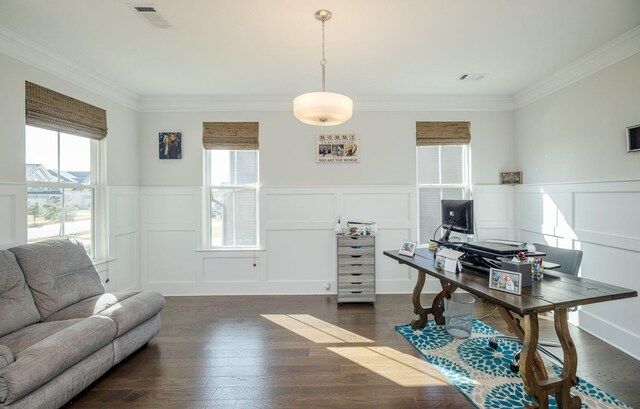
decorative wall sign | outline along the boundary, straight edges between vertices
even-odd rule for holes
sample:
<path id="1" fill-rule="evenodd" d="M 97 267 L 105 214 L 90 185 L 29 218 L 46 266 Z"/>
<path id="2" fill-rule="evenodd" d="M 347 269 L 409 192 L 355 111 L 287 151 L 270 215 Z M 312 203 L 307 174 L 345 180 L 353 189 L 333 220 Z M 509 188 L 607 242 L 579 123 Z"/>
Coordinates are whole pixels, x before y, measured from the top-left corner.
<path id="1" fill-rule="evenodd" d="M 501 176 L 500 183 L 503 184 L 522 184 L 522 172 L 518 171 L 519 172 L 501 172 Z"/>
<path id="2" fill-rule="evenodd" d="M 319 134 L 317 137 L 316 151 L 317 157 L 317 163 L 359 163 L 359 134 Z"/>
<path id="3" fill-rule="evenodd" d="M 159 132 L 159 159 L 182 159 L 182 136 L 181 132 Z"/>

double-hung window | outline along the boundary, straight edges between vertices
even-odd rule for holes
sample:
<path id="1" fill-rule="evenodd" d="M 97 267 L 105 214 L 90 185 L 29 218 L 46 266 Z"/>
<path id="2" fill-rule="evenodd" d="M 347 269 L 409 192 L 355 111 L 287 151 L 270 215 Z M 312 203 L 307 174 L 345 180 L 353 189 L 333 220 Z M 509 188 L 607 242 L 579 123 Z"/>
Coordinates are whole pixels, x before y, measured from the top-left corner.
<path id="1" fill-rule="evenodd" d="M 26 81 L 25 87 L 26 122 L 25 137 L 25 152 L 27 195 L 27 238 L 30 243 L 57 237 L 65 237 L 74 238 L 82 242 L 92 258 L 96 256 L 96 203 L 98 203 L 98 152 L 100 141 L 107 135 L 106 112 L 102 109 L 35 84 Z"/>
<path id="2" fill-rule="evenodd" d="M 259 206 L 259 159 L 257 123 L 204 123 L 203 143 L 206 150 L 206 194 L 208 198 L 206 211 L 209 228 L 209 247 L 220 248 L 254 248 L 259 246 L 258 212 Z"/>
<path id="3" fill-rule="evenodd" d="M 468 143 L 470 136 L 468 132 L 469 128 L 468 123 L 430 122 L 422 122 L 417 128 L 417 143 L 416 152 L 418 203 L 418 235 L 420 243 L 427 243 L 434 235 L 439 236 L 437 230 L 441 223 L 441 200 L 447 200 L 466 199 L 470 198 L 470 171 L 469 167 L 470 157 Z"/>
<path id="4" fill-rule="evenodd" d="M 56 237 L 68 237 L 75 238 L 82 242 L 89 253 L 93 255 L 95 207 L 97 180 L 96 175 L 97 142 L 91 139 L 35 127 L 26 126 L 26 170 L 27 186 L 28 242 L 35 242 Z"/>

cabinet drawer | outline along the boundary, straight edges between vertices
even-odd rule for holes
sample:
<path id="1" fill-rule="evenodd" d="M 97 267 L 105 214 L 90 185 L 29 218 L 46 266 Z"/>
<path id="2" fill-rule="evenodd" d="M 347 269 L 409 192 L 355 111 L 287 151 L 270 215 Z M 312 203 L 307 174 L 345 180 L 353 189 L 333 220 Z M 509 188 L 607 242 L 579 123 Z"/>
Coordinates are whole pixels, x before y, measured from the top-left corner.
<path id="1" fill-rule="evenodd" d="M 337 293 L 337 302 L 341 303 L 344 302 L 375 302 L 375 295 L 373 292 L 365 293 L 352 292 L 346 293 Z"/>
<path id="2" fill-rule="evenodd" d="M 339 256 L 344 255 L 373 255 L 374 253 L 374 247 L 338 247 L 338 254 Z"/>
<path id="3" fill-rule="evenodd" d="M 352 263 L 350 264 L 339 264 L 338 271 L 339 275 L 352 275 L 350 274 L 357 275 L 373 275 L 375 270 L 373 264 L 362 264 Z"/>
<path id="4" fill-rule="evenodd" d="M 343 284 L 350 284 L 365 283 L 369 284 L 374 283 L 375 279 L 374 274 L 361 274 L 357 275 L 349 274 L 340 274 L 338 278 L 339 288 L 343 288 Z"/>
<path id="5" fill-rule="evenodd" d="M 359 266 L 366 265 L 373 265 L 375 260 L 374 255 L 370 254 L 371 255 L 342 255 L 338 256 L 338 263 L 341 269 L 343 265 Z"/>
<path id="6" fill-rule="evenodd" d="M 356 294 L 373 293 L 373 283 L 365 283 L 358 282 L 354 283 L 340 283 L 338 286 L 338 293 L 342 294 L 347 293 Z"/>
<path id="7" fill-rule="evenodd" d="M 374 246 L 374 238 L 370 236 L 342 236 L 338 238 L 338 247 L 349 246 Z"/>

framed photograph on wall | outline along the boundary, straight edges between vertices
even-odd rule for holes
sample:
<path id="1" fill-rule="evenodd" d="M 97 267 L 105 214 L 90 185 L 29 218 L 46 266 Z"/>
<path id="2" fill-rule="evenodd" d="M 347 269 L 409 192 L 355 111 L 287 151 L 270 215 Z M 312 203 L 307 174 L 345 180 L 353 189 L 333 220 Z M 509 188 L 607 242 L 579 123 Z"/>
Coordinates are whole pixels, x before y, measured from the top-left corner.
<path id="1" fill-rule="evenodd" d="M 358 134 L 353 133 L 351 134 L 321 134 L 317 135 L 316 144 L 316 159 L 318 164 L 343 163 L 359 163 L 359 138 Z"/>
<path id="2" fill-rule="evenodd" d="M 181 132 L 161 132 L 158 134 L 159 144 L 159 159 L 182 159 L 182 136 Z"/>
<path id="3" fill-rule="evenodd" d="M 504 270 L 492 268 L 491 267 L 489 277 L 489 288 L 514 294 L 521 295 L 522 285 L 522 273 L 518 272 Z"/>
<path id="4" fill-rule="evenodd" d="M 415 251 L 417 244 L 417 242 L 409 241 L 403 241 L 399 251 L 399 255 L 409 256 L 410 257 L 414 257 Z"/>

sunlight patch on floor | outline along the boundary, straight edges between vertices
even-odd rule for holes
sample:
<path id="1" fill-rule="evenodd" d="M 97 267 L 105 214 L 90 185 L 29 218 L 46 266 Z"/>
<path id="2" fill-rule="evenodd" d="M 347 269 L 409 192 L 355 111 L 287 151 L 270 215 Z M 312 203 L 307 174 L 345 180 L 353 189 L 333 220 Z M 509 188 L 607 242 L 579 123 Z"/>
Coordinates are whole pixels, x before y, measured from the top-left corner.
<path id="1" fill-rule="evenodd" d="M 289 314 L 288 316 L 317 329 L 333 336 L 347 343 L 371 343 L 374 341 L 337 326 L 326 322 L 307 314 Z"/>
<path id="2" fill-rule="evenodd" d="M 261 316 L 313 342 L 318 343 L 369 343 L 373 341 L 354 333 L 306 314 L 293 314 L 289 315 L 281 314 L 263 314 Z"/>
<path id="3" fill-rule="evenodd" d="M 408 387 L 441 386 L 449 386 L 451 385 L 437 369 L 429 363 L 421 359 L 398 351 L 389 347 L 328 347 L 329 350 L 367 369 L 392 381 L 401 386 Z"/>

